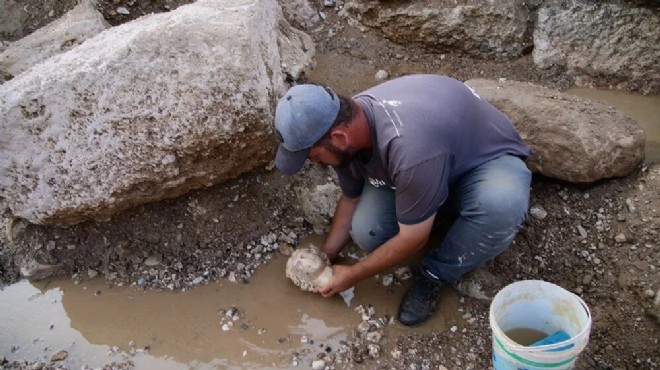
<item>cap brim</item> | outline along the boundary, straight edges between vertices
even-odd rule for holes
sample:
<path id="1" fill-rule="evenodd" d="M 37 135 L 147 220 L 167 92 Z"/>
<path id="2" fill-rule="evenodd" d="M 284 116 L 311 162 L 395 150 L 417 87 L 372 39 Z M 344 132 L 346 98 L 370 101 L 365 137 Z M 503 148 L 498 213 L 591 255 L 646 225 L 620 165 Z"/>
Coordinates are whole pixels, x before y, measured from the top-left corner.
<path id="1" fill-rule="evenodd" d="M 275 163 L 277 168 L 282 172 L 288 175 L 292 175 L 300 171 L 306 160 L 309 152 L 309 148 L 298 151 L 290 151 L 280 145 L 276 154 Z"/>

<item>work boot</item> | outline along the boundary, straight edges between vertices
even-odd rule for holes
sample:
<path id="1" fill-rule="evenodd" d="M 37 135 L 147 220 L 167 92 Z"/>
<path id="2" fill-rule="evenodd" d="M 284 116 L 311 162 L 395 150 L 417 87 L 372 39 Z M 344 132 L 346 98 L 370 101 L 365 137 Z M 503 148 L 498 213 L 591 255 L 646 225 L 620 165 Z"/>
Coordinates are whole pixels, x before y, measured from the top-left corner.
<path id="1" fill-rule="evenodd" d="M 404 296 L 399 307 L 398 319 L 404 326 L 414 326 L 426 320 L 432 315 L 436 308 L 440 291 L 442 284 L 434 281 L 426 277 L 420 273 L 417 272 L 409 289 Z"/>

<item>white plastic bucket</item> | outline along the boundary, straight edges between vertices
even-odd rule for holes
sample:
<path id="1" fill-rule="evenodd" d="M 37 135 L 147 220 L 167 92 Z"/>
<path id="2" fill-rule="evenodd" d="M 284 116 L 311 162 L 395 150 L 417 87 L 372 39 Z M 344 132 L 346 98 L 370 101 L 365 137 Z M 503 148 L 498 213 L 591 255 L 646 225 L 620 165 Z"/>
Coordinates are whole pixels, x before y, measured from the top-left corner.
<path id="1" fill-rule="evenodd" d="M 585 302 L 578 296 L 558 286 L 545 281 L 533 280 L 526 280 L 512 283 L 501 290 L 492 301 L 489 316 L 493 339 L 493 362 L 494 370 L 572 370 L 579 354 L 587 345 L 592 321 L 591 314 Z M 565 331 L 571 338 L 561 342 L 537 346 L 524 346 L 517 343 L 504 334 L 510 330 L 524 328 L 540 331 L 549 335 L 558 331 Z"/>

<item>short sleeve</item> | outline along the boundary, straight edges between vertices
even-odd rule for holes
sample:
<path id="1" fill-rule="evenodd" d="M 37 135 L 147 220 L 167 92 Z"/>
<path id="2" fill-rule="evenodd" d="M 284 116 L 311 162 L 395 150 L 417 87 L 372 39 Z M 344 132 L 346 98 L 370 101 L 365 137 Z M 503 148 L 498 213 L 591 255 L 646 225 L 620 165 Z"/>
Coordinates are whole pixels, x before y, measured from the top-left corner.
<path id="1" fill-rule="evenodd" d="M 445 201 L 449 192 L 449 174 L 453 157 L 449 154 L 442 154 L 412 167 L 401 171 L 397 174 L 395 179 L 396 189 L 396 202 L 397 218 L 400 223 L 405 224 L 415 224 L 425 220 L 436 212 Z"/>

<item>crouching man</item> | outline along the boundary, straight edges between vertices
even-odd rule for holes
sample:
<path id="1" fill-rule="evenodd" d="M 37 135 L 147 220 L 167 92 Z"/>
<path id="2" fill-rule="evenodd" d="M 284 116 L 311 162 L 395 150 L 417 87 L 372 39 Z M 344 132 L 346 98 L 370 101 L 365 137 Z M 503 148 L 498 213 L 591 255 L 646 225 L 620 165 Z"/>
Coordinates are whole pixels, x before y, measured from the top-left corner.
<path id="1" fill-rule="evenodd" d="M 456 282 L 467 273 L 476 269 L 505 250 L 512 242 L 527 214 L 531 175 L 524 162 L 531 153 L 507 117 L 466 85 L 449 77 L 433 75 L 409 75 L 385 82 L 350 98 L 338 95 L 328 87 L 307 84 L 294 86 L 278 101 L 274 124 L 280 141 L 275 163 L 279 170 L 290 175 L 299 171 L 307 159 L 332 166 L 337 173 L 342 193 L 338 201 L 331 228 L 322 248 L 332 262 L 351 239 L 369 255 L 354 265 L 333 265 L 333 279 L 318 291 L 326 298 L 398 264 L 425 246 L 436 223 L 450 219 L 452 223 L 441 243 L 428 249 L 408 291 L 400 304 L 398 319 L 404 325 L 412 326 L 427 320 L 436 309 L 441 285 Z"/>

